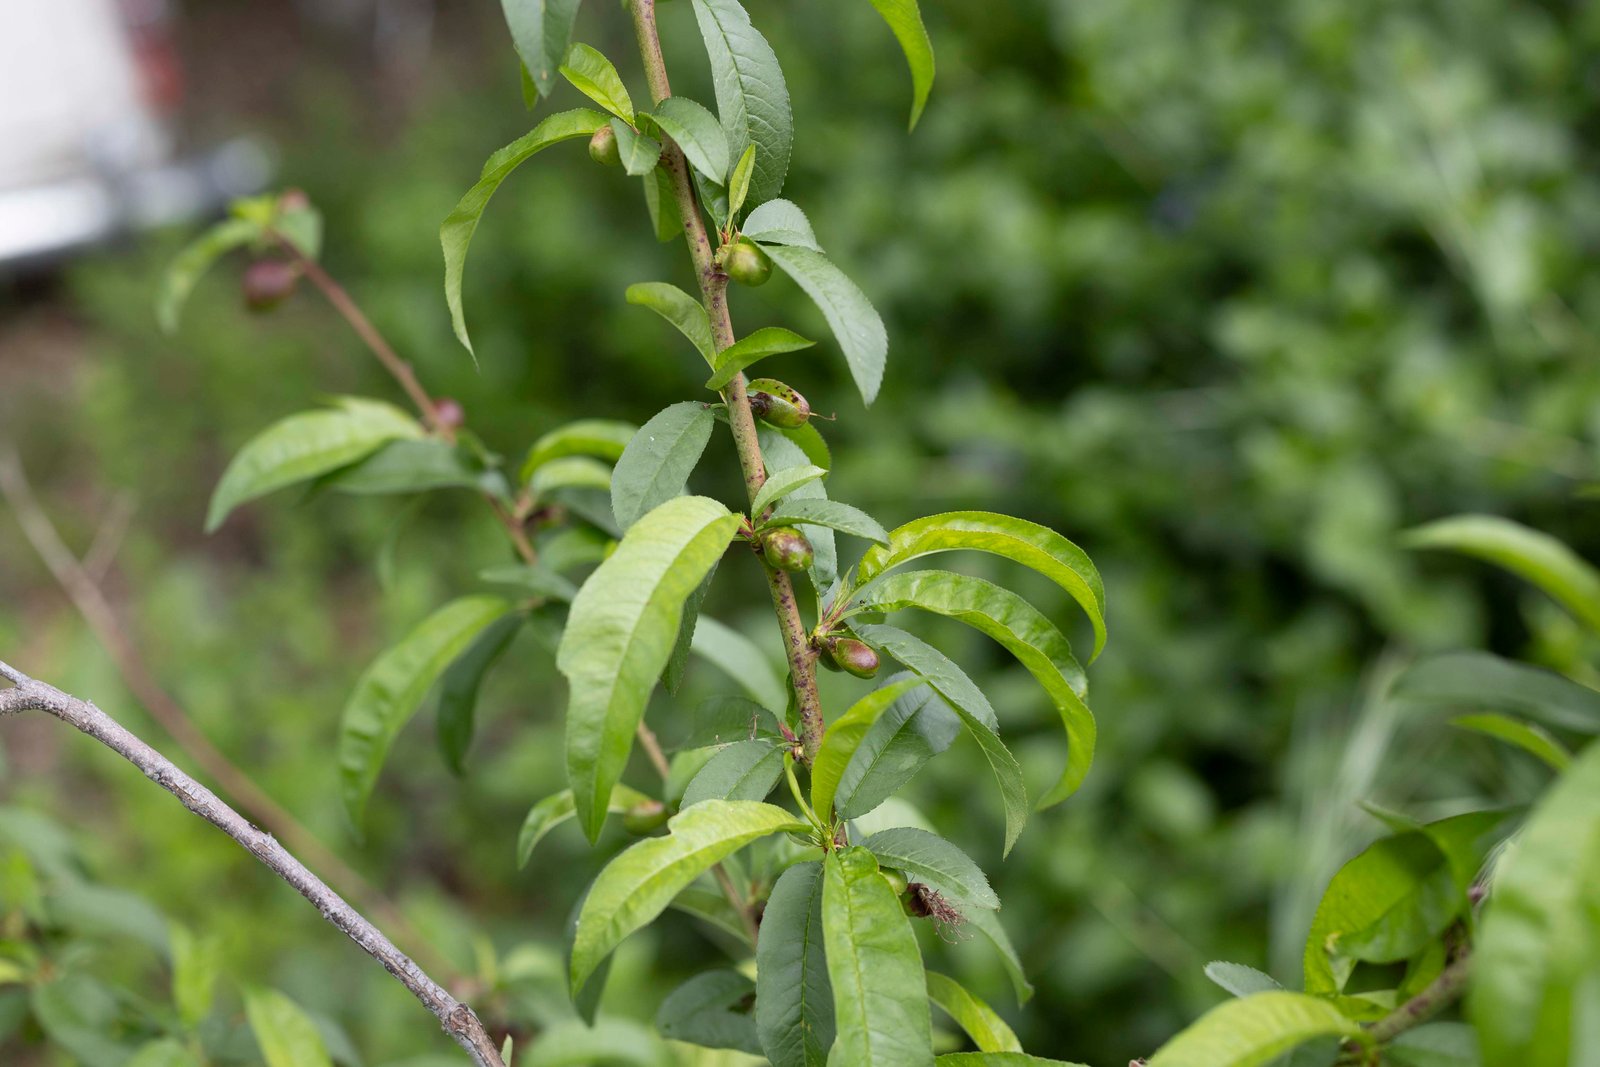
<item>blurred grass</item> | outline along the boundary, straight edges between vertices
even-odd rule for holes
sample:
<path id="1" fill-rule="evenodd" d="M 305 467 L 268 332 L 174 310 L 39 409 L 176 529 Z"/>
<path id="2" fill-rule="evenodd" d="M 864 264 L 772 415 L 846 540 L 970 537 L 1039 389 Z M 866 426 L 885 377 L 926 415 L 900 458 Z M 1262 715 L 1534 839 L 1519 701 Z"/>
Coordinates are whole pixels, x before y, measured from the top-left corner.
<path id="1" fill-rule="evenodd" d="M 1365 687 L 1379 656 L 1474 641 L 1566 666 L 1593 650 L 1505 581 L 1399 551 L 1394 534 L 1408 524 L 1468 508 L 1513 515 L 1595 552 L 1596 517 L 1571 491 L 1593 475 L 1600 288 L 1590 262 L 1600 226 L 1593 60 L 1600 20 L 1589 8 L 1483 0 L 1417 4 L 1140 0 L 928 5 L 941 76 L 915 136 L 902 130 L 909 80 L 868 5 L 752 2 L 785 65 L 796 106 L 797 156 L 786 190 L 885 315 L 893 343 L 883 399 L 863 412 L 830 345 L 775 372 L 838 418 L 832 491 L 892 524 L 949 507 L 1007 510 L 1057 527 L 1091 553 L 1107 577 L 1112 642 L 1090 673 L 1102 747 L 1083 793 L 1033 820 L 1010 861 L 998 863 L 999 807 L 972 751 L 938 760 L 912 791 L 932 819 L 992 870 L 1039 997 L 1018 1015 L 998 969 L 974 943 L 929 948 L 1003 1011 L 1036 1053 L 1115 1063 L 1146 1052 L 1220 994 L 1199 973 L 1207 959 L 1234 958 L 1295 979 L 1306 897 L 1370 828 L 1352 805 L 1364 796 L 1417 804 L 1485 777 L 1471 757 L 1451 748 L 1416 749 L 1438 773 L 1428 785 L 1376 769 L 1384 748 L 1406 742 Z M 531 871 L 514 871 L 511 848 L 525 807 L 559 785 L 560 690 L 546 652 L 524 637 L 489 687 L 470 777 L 446 774 L 423 715 L 396 745 L 360 845 L 341 824 L 330 747 L 342 700 L 367 659 L 501 551 L 495 530 L 465 499 L 434 499 L 406 522 L 387 591 L 373 565 L 404 503 L 284 494 L 247 509 L 210 540 L 198 533 L 207 493 L 230 453 L 268 421 L 332 392 L 394 392 L 330 313 L 307 294 L 267 321 L 238 310 L 231 267 L 204 282 L 174 340 L 153 329 L 152 279 L 184 235 L 168 234 L 75 264 L 52 290 L 6 298 L 0 415 L 75 545 L 86 545 L 114 491 L 139 502 L 113 583 L 153 664 L 210 735 L 316 831 L 392 891 L 469 971 L 473 938 L 553 943 L 576 894 L 608 853 L 559 833 Z M 283 182 L 305 187 L 329 215 L 327 262 L 436 392 L 456 396 L 491 445 L 514 457 L 545 429 L 579 414 L 642 419 L 699 389 L 692 352 L 619 294 L 632 281 L 687 278 L 681 249 L 653 243 L 636 183 L 592 169 L 580 150 L 541 156 L 498 194 L 475 241 L 465 288 L 481 369 L 453 342 L 441 296 L 436 227 L 488 153 L 529 126 L 493 4 L 439 10 L 435 52 L 400 92 L 353 43 L 307 29 L 282 80 L 198 121 L 203 130 L 250 123 L 281 138 Z M 222 840 L 101 754 L 45 725 L 6 727 L 5 798 L 74 826 L 99 876 L 226 938 L 232 975 L 269 978 L 343 1022 L 370 1063 L 416 1053 L 432 1029 L 406 996 Z M 8 522 L 0 522 L 0 643 L 22 666 L 147 727 Z M 1036 788 L 1062 760 L 1055 716 L 1026 674 L 981 640 L 952 626 L 937 634 L 990 691 Z M 681 916 L 618 969 L 609 1003 L 638 1018 L 716 952 Z M 738 297 L 740 329 L 779 323 L 824 337 L 817 314 L 782 281 Z M 241 27 L 291 17 L 227 6 L 195 16 L 206 69 L 223 69 Z M 687 4 L 662 11 L 677 90 L 708 96 Z M 757 575 L 726 567 L 713 613 L 768 638 Z M 579 30 L 621 62 L 628 53 L 615 10 L 592 4 Z M 698 488 L 732 498 L 731 449 L 715 441 Z M 1074 617 L 1064 596 L 994 565 L 1059 619 Z M 1346 755 L 1345 737 L 1358 721 L 1370 743 Z M 681 702 L 719 683 L 700 673 Z"/>

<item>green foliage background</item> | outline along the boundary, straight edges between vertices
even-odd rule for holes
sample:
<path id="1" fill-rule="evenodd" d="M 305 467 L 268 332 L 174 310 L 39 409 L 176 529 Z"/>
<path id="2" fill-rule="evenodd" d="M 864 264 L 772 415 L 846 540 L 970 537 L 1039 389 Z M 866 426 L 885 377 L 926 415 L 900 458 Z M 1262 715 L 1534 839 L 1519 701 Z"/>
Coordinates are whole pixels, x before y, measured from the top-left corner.
<path id="1" fill-rule="evenodd" d="M 1005 976 L 976 944 L 950 944 L 940 964 L 1003 1010 L 1035 1053 L 1109 1064 L 1147 1053 L 1223 994 L 1200 975 L 1206 960 L 1230 958 L 1294 976 L 1311 907 L 1332 869 L 1378 831 L 1356 799 L 1423 807 L 1485 784 L 1518 801 L 1540 780 L 1458 739 L 1412 737 L 1375 690 L 1415 650 L 1482 644 L 1582 674 L 1594 650 L 1555 610 L 1472 567 L 1407 555 L 1397 530 L 1469 509 L 1515 516 L 1593 553 L 1595 510 L 1572 492 L 1592 476 L 1600 366 L 1594 49 L 1600 42 L 1595 9 L 1563 4 L 1090 0 L 928 5 L 941 78 L 917 133 L 905 134 L 905 68 L 869 4 L 754 2 L 750 9 L 785 63 L 801 146 L 787 187 L 889 324 L 892 362 L 880 402 L 866 413 L 834 358 L 787 357 L 782 374 L 835 422 L 835 491 L 892 524 L 940 510 L 981 506 L 1059 528 L 1091 553 L 1106 577 L 1112 642 L 1090 675 L 1102 746 L 1083 792 L 1030 824 L 1009 861 L 999 864 L 1000 816 L 975 749 L 936 762 L 913 789 L 932 819 L 990 870 L 1039 995 L 1023 1012 L 1009 1005 Z M 228 269 L 204 283 L 176 340 L 159 337 L 150 311 L 156 270 L 184 236 L 174 232 L 75 264 L 54 289 L 5 296 L 0 422 L 23 450 L 56 517 L 81 547 L 118 491 L 139 504 L 112 584 L 155 668 L 213 738 L 302 819 L 394 895 L 466 973 L 531 942 L 553 947 L 576 896 L 623 835 L 592 852 L 569 826 L 521 873 L 512 848 L 526 806 L 560 785 L 560 687 L 549 652 L 525 634 L 491 682 L 468 778 L 450 777 L 421 718 L 400 738 L 357 843 L 343 824 L 330 745 L 344 698 L 367 660 L 501 553 L 500 535 L 469 501 L 277 497 L 244 510 L 211 539 L 200 536 L 206 498 L 229 454 L 264 424 L 327 392 L 391 396 L 391 386 L 326 308 L 306 294 L 265 323 L 238 310 Z M 281 140 L 283 181 L 307 188 L 328 216 L 327 261 L 435 391 L 457 397 L 493 447 L 515 456 L 542 431 L 580 414 L 639 420 L 699 387 L 693 355 L 620 293 L 635 281 L 686 276 L 680 248 L 654 244 L 637 184 L 591 166 L 579 147 L 544 155 L 507 183 L 477 236 L 465 283 L 480 370 L 452 340 L 435 229 L 489 152 L 530 127 L 495 4 L 444 5 L 433 57 L 404 83 L 382 77 L 349 41 L 305 30 L 290 77 L 199 127 L 269 129 Z M 229 976 L 276 983 L 345 1029 L 368 1064 L 449 1049 L 411 1000 L 280 885 L 112 758 L 50 723 L 4 724 L 6 802 L 62 823 L 96 877 L 224 939 Z M 87 695 L 156 735 L 9 522 L 0 522 L 0 644 L 25 670 Z M 1061 755 L 1054 713 L 1021 668 L 954 626 L 942 643 L 1003 703 L 1031 783 L 1050 781 Z M 614 972 L 606 1007 L 640 1019 L 716 951 L 681 915 L 629 943 Z M 757 572 L 725 567 L 711 611 L 772 640 Z M 782 279 L 740 300 L 738 325 L 821 325 L 800 292 Z M 692 93 L 707 79 L 686 4 L 663 5 L 663 29 L 678 86 Z M 197 50 L 267 16 L 232 3 L 191 7 Z M 579 33 L 621 60 L 623 20 L 602 3 L 584 11 Z M 733 452 L 718 434 L 711 451 L 698 491 L 734 499 Z M 156 956 L 115 942 L 98 950 L 133 981 L 161 981 Z M 530 981 L 511 996 L 531 1024 L 562 1017 L 559 994 Z M 1019 571 L 1005 576 L 1062 619 L 1076 618 L 1064 596 Z M 701 669 L 680 701 L 657 700 L 658 724 L 717 683 Z M 25 847 L 21 816 L 0 819 L 0 856 Z M 0 1053 L 47 1058 L 22 1035 Z"/>

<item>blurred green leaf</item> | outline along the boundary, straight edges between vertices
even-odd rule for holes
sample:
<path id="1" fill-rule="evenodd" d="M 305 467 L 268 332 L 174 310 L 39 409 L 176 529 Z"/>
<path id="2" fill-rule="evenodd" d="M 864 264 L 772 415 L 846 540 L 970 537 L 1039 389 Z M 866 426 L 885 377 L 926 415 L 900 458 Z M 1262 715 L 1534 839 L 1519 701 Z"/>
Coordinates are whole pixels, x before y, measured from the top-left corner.
<path id="1" fill-rule="evenodd" d="M 681 985 L 664 999 L 657 1013 L 657 1026 L 663 1037 L 709 1048 L 732 1049 L 755 1055 L 761 1052 L 752 1008 L 755 996 L 755 984 L 748 978 L 732 970 L 715 970 L 696 975 Z"/>
<path id="2" fill-rule="evenodd" d="M 482 630 L 467 648 L 446 670 L 440 683 L 436 719 L 439 744 L 447 764 L 456 775 L 464 774 L 466 754 L 473 736 L 479 692 L 486 673 L 509 647 L 525 620 L 523 612 L 512 612 L 495 620 Z"/>
<path id="3" fill-rule="evenodd" d="M 943 1067 L 1083 1067 L 1085 1065 L 1038 1057 L 1019 1052 L 967 1052 L 943 1054 L 934 1061 Z"/>
<path id="4" fill-rule="evenodd" d="M 605 1017 L 596 1020 L 592 1028 L 571 1020 L 561 1021 L 543 1031 L 518 1057 L 515 1067 L 593 1067 L 602 1063 L 607 1067 L 681 1067 L 667 1045 L 641 1024 L 617 1017 Z"/>
<path id="5" fill-rule="evenodd" d="M 560 489 L 593 489 L 609 494 L 611 488 L 612 468 L 601 461 L 591 457 L 574 455 L 553 459 L 534 470 L 527 486 L 536 494 L 549 494 Z"/>
<path id="6" fill-rule="evenodd" d="M 576 809 L 572 791 L 568 789 L 549 796 L 534 804 L 525 818 L 520 830 L 517 848 L 517 862 L 519 869 L 525 867 L 535 848 L 549 832 L 575 816 Z M 613 787 L 608 807 L 610 813 L 621 814 L 633 809 L 657 803 L 649 796 L 620 783 Z"/>
<path id="7" fill-rule="evenodd" d="M 913 101 L 909 126 L 914 129 L 924 109 L 935 75 L 935 64 L 932 46 L 916 0 L 872 0 L 873 5 L 888 24 L 901 46 L 909 65 L 913 81 Z"/>
<path id="8" fill-rule="evenodd" d="M 702 497 L 675 497 L 634 522 L 613 555 L 590 574 L 573 603 L 556 662 L 570 686 L 566 744 L 568 775 L 577 803 L 579 818 L 591 842 L 597 838 L 605 817 L 604 802 L 619 779 L 650 694 L 672 651 L 684 602 L 723 553 L 737 530 L 738 517 L 715 501 Z"/>
<path id="9" fill-rule="evenodd" d="M 1466 1008 L 1482 1042 L 1484 1063 L 1536 1067 L 1567 1067 L 1594 1021 L 1595 990 L 1600 987 L 1600 911 L 1595 906 L 1595 878 L 1600 869 L 1600 745 L 1590 744 L 1538 802 L 1508 856 L 1500 863 L 1482 918 Z"/>
<path id="10" fill-rule="evenodd" d="M 1395 680 L 1391 691 L 1395 697 L 1415 702 L 1489 709 L 1514 713 L 1552 727 L 1575 730 L 1591 734 L 1600 733 L 1600 693 L 1552 672 L 1474 650 L 1439 654 L 1417 661 Z"/>
<path id="11" fill-rule="evenodd" d="M 445 488 L 480 488 L 483 471 L 470 461 L 459 448 L 440 440 L 398 439 L 384 444 L 376 451 L 352 465 L 335 471 L 325 478 L 323 484 L 338 491 L 361 495 L 416 493 Z"/>
<path id="12" fill-rule="evenodd" d="M 1261 1067 L 1276 1057 L 1314 1039 L 1327 1036 L 1355 1038 L 1362 1030 L 1328 1002 L 1293 992 L 1270 991 L 1223 1002 L 1166 1044 L 1149 1061 L 1149 1067 Z"/>
<path id="13" fill-rule="evenodd" d="M 763 248 L 775 263 L 790 276 L 820 309 L 842 351 L 865 404 L 870 405 L 876 397 L 883 378 L 888 348 L 887 332 L 879 315 L 860 288 L 822 254 L 807 248 L 778 244 L 764 244 Z"/>
<path id="14" fill-rule="evenodd" d="M 565 140 L 589 136 L 610 121 L 607 115 L 588 109 L 577 109 L 548 116 L 527 134 L 494 153 L 486 163 L 478 181 L 461 199 L 441 225 L 440 236 L 445 262 L 445 292 L 455 334 L 469 353 L 473 352 L 466 326 L 462 301 L 462 281 L 467 252 L 484 210 L 493 194 L 514 169 L 543 149 Z M 542 17 L 547 0 L 504 0 L 509 18 L 513 7 L 520 10 L 536 8 Z M 550 7 L 569 4 L 575 13 L 577 0 L 548 0 Z M 539 75 L 539 67 L 530 61 L 530 67 L 543 92 L 549 92 Z M 524 62 L 529 61 L 524 50 Z"/>
<path id="15" fill-rule="evenodd" d="M 129 1059 L 133 1050 L 120 1039 L 119 1032 L 123 1029 L 117 993 L 100 980 L 78 972 L 69 971 L 50 982 L 33 987 L 28 994 L 34 1018 L 53 1044 L 85 1064 L 119 1067 Z"/>
<path id="16" fill-rule="evenodd" d="M 247 442 L 230 463 L 214 491 L 208 509 L 205 530 L 212 533 L 237 506 L 278 489 L 325 474 L 367 456 L 392 440 L 421 438 L 424 432 L 416 420 L 391 404 L 354 397 L 340 397 L 333 409 L 302 413 L 280 420 Z"/>
<path id="17" fill-rule="evenodd" d="M 199 1061 L 177 1040 L 168 1038 L 151 1042 L 141 1047 L 135 1055 L 126 1062 L 126 1067 L 200 1067 Z"/>
<path id="18" fill-rule="evenodd" d="M 247 988 L 244 993 L 246 1013 L 253 1033 L 268 1067 L 334 1067 L 316 1026 L 297 1004 L 275 989 Z"/>
<path id="19" fill-rule="evenodd" d="M 221 966 L 220 945 L 214 937 L 197 938 L 188 927 L 175 922 L 168 925 L 172 962 L 172 996 L 180 1021 L 186 1029 L 193 1030 L 211 1014 L 216 983 Z"/>
<path id="20" fill-rule="evenodd" d="M 702 615 L 697 624 L 691 649 L 694 654 L 716 666 L 742 687 L 752 698 L 771 711 L 781 713 L 787 703 L 787 689 L 769 657 L 745 635 L 708 616 Z"/>
<path id="21" fill-rule="evenodd" d="M 185 247 L 171 263 L 162 277 L 156 308 L 158 323 L 163 332 L 170 334 L 176 331 L 182 307 L 199 281 L 215 261 L 229 251 L 261 239 L 263 232 L 260 224 L 244 219 L 230 218 L 214 225 Z"/>
<path id="22" fill-rule="evenodd" d="M 1470 1025 L 1457 1022 L 1432 1022 L 1402 1033 L 1384 1046 L 1383 1062 L 1398 1067 L 1481 1067 L 1482 1061 L 1479 1053 L 1477 1036 Z"/>
<path id="23" fill-rule="evenodd" d="M 472 595 L 449 602 L 422 621 L 398 643 L 377 657 L 360 678 L 343 712 L 338 747 L 342 799 L 352 825 L 361 826 L 364 809 L 393 740 L 415 712 L 433 684 L 485 629 L 508 612 L 512 605 L 498 596 Z"/>
<path id="24" fill-rule="evenodd" d="M 928 995 L 931 1001 L 950 1016 L 983 1052 L 1022 1052 L 1021 1045 L 1013 1031 L 995 1011 L 953 979 L 930 970 L 926 975 Z"/>
<path id="25" fill-rule="evenodd" d="M 1475 715 L 1459 716 L 1450 720 L 1451 725 L 1501 740 L 1531 754 L 1558 772 L 1565 770 L 1571 761 L 1571 753 L 1563 744 L 1541 727 L 1496 713 L 1484 713 Z"/>
<path id="26" fill-rule="evenodd" d="M 1411 530 L 1404 536 L 1404 543 L 1411 548 L 1451 550 L 1490 562 L 1537 586 L 1563 606 L 1591 630 L 1600 633 L 1600 573 L 1558 539 L 1509 520 L 1489 515 L 1464 515 L 1437 521 Z"/>
<path id="27" fill-rule="evenodd" d="M 621 456 L 627 444 L 637 430 L 634 424 L 618 420 L 598 419 L 581 419 L 566 424 L 544 434 L 531 447 L 520 472 L 520 480 L 526 483 L 538 468 L 555 459 L 573 455 L 594 456 L 614 464 Z"/>
<path id="28" fill-rule="evenodd" d="M 869 1067 L 914 1067 L 932 1064 L 931 1017 L 922 960 L 914 933 L 893 889 L 881 875 L 872 854 L 860 846 L 828 852 L 824 861 L 823 894 L 823 926 L 829 975 L 833 987 L 837 1038 L 829 1061 Z"/>
<path id="29" fill-rule="evenodd" d="M 1206 978 L 1236 997 L 1243 997 L 1262 992 L 1281 990 L 1283 986 L 1269 975 L 1249 966 L 1225 961 L 1212 961 L 1205 966 Z"/>
<path id="30" fill-rule="evenodd" d="M 669 821 L 667 836 L 643 840 L 626 849 L 603 869 L 591 887 L 580 914 L 571 958 L 571 990 L 576 997 L 602 960 L 629 934 L 649 923 L 665 909 L 677 893 L 710 867 L 756 839 L 780 832 L 804 832 L 807 827 L 781 808 L 758 802 L 708 800 L 682 811 Z"/>

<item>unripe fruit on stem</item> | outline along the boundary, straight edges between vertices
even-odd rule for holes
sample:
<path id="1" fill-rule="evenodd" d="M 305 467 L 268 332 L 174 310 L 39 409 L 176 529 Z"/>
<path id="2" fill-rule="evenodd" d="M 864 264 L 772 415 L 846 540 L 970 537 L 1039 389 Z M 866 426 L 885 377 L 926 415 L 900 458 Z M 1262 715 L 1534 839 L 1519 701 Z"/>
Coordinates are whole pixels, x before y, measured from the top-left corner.
<path id="1" fill-rule="evenodd" d="M 658 801 L 650 801 L 628 809 L 623 816 L 623 825 L 626 831 L 637 836 L 644 836 L 663 826 L 671 815 L 665 805 Z"/>
<path id="2" fill-rule="evenodd" d="M 771 277 L 772 263 L 767 254 L 751 241 L 742 238 L 727 249 L 723 263 L 724 271 L 735 281 L 743 285 L 754 287 L 764 284 Z"/>
<path id="3" fill-rule="evenodd" d="M 896 869 L 884 867 L 879 870 L 882 875 L 889 884 L 897 897 L 905 893 L 908 887 L 908 881 L 902 873 Z"/>
<path id="4" fill-rule="evenodd" d="M 599 128 L 593 135 L 589 143 L 589 154 L 595 162 L 608 166 L 620 166 L 620 153 L 614 130 L 608 124 Z"/>
<path id="5" fill-rule="evenodd" d="M 464 410 L 459 402 L 452 398 L 442 397 L 435 404 L 435 416 L 439 429 L 458 430 L 464 424 Z"/>
<path id="6" fill-rule="evenodd" d="M 866 643 L 851 637 L 829 637 L 823 643 L 824 663 L 831 661 L 836 668 L 861 678 L 871 678 L 877 673 L 880 663 L 877 653 Z"/>
<path id="7" fill-rule="evenodd" d="M 752 413 L 775 428 L 797 428 L 806 424 L 811 415 L 811 408 L 805 397 L 783 382 L 773 379 L 760 378 L 749 381 L 747 387 Z"/>
<path id="8" fill-rule="evenodd" d="M 242 296 L 247 307 L 252 311 L 263 312 L 276 307 L 291 295 L 295 288 L 300 274 L 299 268 L 286 260 L 271 258 L 255 260 L 246 269 L 241 282 Z"/>
<path id="9" fill-rule="evenodd" d="M 762 537 L 762 551 L 767 563 L 776 569 L 793 572 L 806 570 L 813 563 L 813 549 L 808 540 L 794 527 L 775 527 L 765 532 Z"/>

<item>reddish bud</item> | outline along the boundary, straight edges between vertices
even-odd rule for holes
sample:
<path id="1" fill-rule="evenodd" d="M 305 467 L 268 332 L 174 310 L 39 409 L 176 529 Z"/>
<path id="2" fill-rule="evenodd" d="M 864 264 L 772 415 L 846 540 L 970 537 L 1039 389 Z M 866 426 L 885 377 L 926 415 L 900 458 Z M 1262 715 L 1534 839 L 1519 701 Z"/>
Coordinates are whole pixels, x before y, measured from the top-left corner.
<path id="1" fill-rule="evenodd" d="M 435 418 L 438 428 L 452 430 L 459 429 L 464 423 L 464 410 L 459 402 L 452 398 L 444 397 L 438 400 L 435 405 Z"/>
<path id="2" fill-rule="evenodd" d="M 824 662 L 831 662 L 835 669 L 842 670 L 860 678 L 872 678 L 877 672 L 881 663 L 877 654 L 867 643 L 851 637 L 830 637 L 823 642 Z"/>
<path id="3" fill-rule="evenodd" d="M 263 312 L 276 307 L 291 295 L 296 286 L 300 272 L 294 264 L 280 259 L 267 258 L 254 261 L 247 268 L 243 276 L 241 286 L 243 298 L 247 307 L 254 311 Z"/>
<path id="4" fill-rule="evenodd" d="M 812 546 L 800 531 L 792 527 L 776 527 L 765 532 L 762 538 L 762 551 L 767 562 L 776 569 L 787 571 L 802 571 L 810 567 L 814 556 Z"/>
<path id="5" fill-rule="evenodd" d="M 311 205 L 310 197 L 301 189 L 292 187 L 285 190 L 280 194 L 277 205 L 279 211 L 285 213 L 309 209 Z"/>

